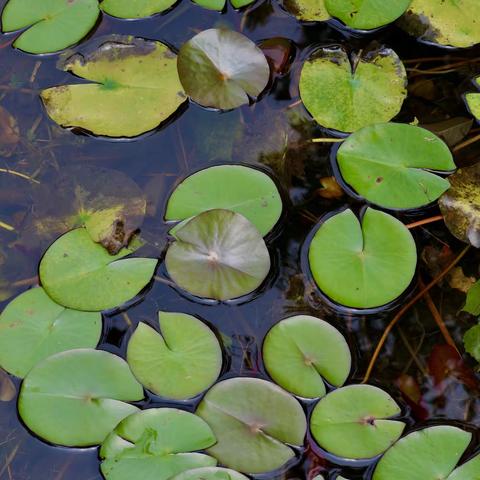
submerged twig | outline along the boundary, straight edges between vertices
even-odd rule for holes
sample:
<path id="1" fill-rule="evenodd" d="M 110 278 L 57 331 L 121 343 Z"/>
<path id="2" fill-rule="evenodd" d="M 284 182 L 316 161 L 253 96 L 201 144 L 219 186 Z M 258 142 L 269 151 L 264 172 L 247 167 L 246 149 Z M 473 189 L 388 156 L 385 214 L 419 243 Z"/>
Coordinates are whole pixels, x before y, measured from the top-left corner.
<path id="1" fill-rule="evenodd" d="M 15 228 L 7 223 L 4 222 L 0 220 L 0 228 L 2 228 L 6 230 L 11 232 L 15 231 Z"/>
<path id="2" fill-rule="evenodd" d="M 425 219 L 414 222 L 406 225 L 407 229 L 412 229 L 416 227 L 431 223 L 438 221 L 443 220 L 444 217 L 442 215 L 438 215 L 436 216 L 430 217 Z"/>
<path id="3" fill-rule="evenodd" d="M 327 137 L 323 138 L 315 138 L 311 139 L 311 142 L 314 143 L 339 143 L 344 141 L 346 139 L 340 138 L 330 138 Z"/>
<path id="4" fill-rule="evenodd" d="M 0 172 L 9 174 L 28 180 L 34 182 L 32 183 L 40 184 L 40 182 L 34 178 L 28 175 L 10 169 L 0 168 Z"/>
<path id="5" fill-rule="evenodd" d="M 480 134 L 479 134 L 458 144 L 453 148 L 453 152 L 457 152 L 462 149 L 480 140 Z"/>

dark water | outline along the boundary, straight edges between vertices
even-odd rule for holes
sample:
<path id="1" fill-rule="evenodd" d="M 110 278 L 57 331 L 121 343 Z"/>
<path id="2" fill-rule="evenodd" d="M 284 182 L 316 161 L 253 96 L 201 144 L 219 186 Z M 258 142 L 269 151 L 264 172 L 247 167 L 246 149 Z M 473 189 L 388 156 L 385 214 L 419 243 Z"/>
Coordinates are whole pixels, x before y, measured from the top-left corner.
<path id="1" fill-rule="evenodd" d="M 274 43 L 284 45 L 290 40 L 292 63 L 289 73 L 275 79 L 269 91 L 259 103 L 226 113 L 211 112 L 193 105 L 166 127 L 130 142 L 108 141 L 64 131 L 47 119 L 37 94 L 40 89 L 73 81 L 72 76 L 56 69 L 57 56 L 31 56 L 12 49 L 13 35 L 0 35 L 0 104 L 16 118 L 21 132 L 21 142 L 11 156 L 0 156 L 0 168 L 8 168 L 39 178 L 44 185 L 54 185 L 57 174 L 70 165 L 100 166 L 121 171 L 140 185 L 149 196 L 149 213 L 142 228 L 142 236 L 147 242 L 141 253 L 161 258 L 165 245 L 167 227 L 163 220 L 164 205 L 174 185 L 188 174 L 210 165 L 225 162 L 258 165 L 268 169 L 286 194 L 285 218 L 268 243 L 275 265 L 265 288 L 244 302 L 230 305 L 206 305 L 187 298 L 163 281 L 167 274 L 161 265 L 146 297 L 126 311 L 104 316 L 103 348 L 123 356 L 129 336 L 139 321 L 153 322 L 159 309 L 195 314 L 214 326 L 223 337 L 228 361 L 224 375 L 265 375 L 259 353 L 265 332 L 283 317 L 299 313 L 310 313 L 327 319 L 346 335 L 354 353 L 354 368 L 350 382 L 360 381 L 379 338 L 392 315 L 392 311 L 361 315 L 335 310 L 322 300 L 302 266 L 302 256 L 308 236 L 318 218 L 349 203 L 356 207 L 361 204 L 345 196 L 333 201 L 319 196 L 320 179 L 332 175 L 329 144 L 310 144 L 309 138 L 326 135 L 312 122 L 302 106 L 295 106 L 298 99 L 298 75 L 302 61 L 315 46 L 342 43 L 352 50 L 366 47 L 373 39 L 392 47 L 410 67 L 410 95 L 397 121 L 411 122 L 416 117 L 421 124 L 435 123 L 449 117 L 468 116 L 460 94 L 473 89 L 469 80 L 480 71 L 480 48 L 457 52 L 421 45 L 393 26 L 362 38 L 355 38 L 328 25 L 302 26 L 273 2 L 259 3 L 245 12 L 211 13 L 184 0 L 166 15 L 139 21 L 123 21 L 104 16 L 92 37 L 121 33 L 162 40 L 177 48 L 200 30 L 223 25 L 242 32 L 255 41 L 283 37 Z M 402 403 L 410 428 L 438 421 L 460 422 L 469 429 L 480 426 L 479 376 L 472 359 L 465 354 L 463 363 L 448 349 L 426 305 L 421 302 L 403 318 L 386 343 L 370 381 L 383 387 Z M 15 400 L 0 403 L 0 480 L 101 480 L 96 449 L 67 449 L 49 446 L 27 432 L 17 417 Z M 15 231 L 0 230 L 0 309 L 13 297 L 36 283 L 37 266 L 46 245 L 21 233 L 27 213 L 36 208 L 33 182 L 0 172 L 0 220 L 14 227 Z M 458 312 L 466 296 L 445 282 L 431 294 L 458 347 L 465 330 L 476 322 L 471 316 Z M 270 478 L 312 478 L 314 471 L 332 475 L 341 470 L 308 442 L 299 464 Z M 441 222 L 414 230 L 419 252 L 458 252 L 464 247 L 449 234 Z M 455 159 L 459 165 L 468 165 L 478 160 L 479 147 L 475 145 L 460 149 Z M 479 255 L 472 251 L 461 264 L 466 274 L 478 277 Z M 351 478 L 368 478 L 369 468 L 346 469 L 341 472 Z M 453 63 L 452 72 L 446 74 L 424 73 L 416 71 Z M 419 275 L 427 283 L 431 278 L 427 265 L 419 259 Z M 437 57 L 437 62 L 410 62 L 425 57 Z M 415 215 L 429 216 L 439 214 L 434 208 Z M 151 396 L 146 405 L 166 405 Z M 417 217 L 404 215 L 399 217 L 407 223 Z M 181 405 L 193 410 L 197 401 Z M 404 388 L 406 378 L 414 388 Z"/>

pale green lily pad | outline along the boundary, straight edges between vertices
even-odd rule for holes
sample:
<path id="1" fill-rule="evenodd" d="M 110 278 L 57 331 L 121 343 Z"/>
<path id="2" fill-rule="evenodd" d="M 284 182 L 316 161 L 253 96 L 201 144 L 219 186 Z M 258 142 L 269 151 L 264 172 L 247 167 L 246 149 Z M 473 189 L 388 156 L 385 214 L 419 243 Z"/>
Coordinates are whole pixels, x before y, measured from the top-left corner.
<path id="1" fill-rule="evenodd" d="M 100 452 L 102 460 L 101 470 L 107 480 L 130 480 L 135 477 L 144 480 L 166 480 L 184 471 L 198 468 L 216 466 L 216 460 L 208 455 L 193 452 L 204 449 L 214 444 L 216 440 L 211 428 L 200 417 L 188 412 L 171 408 L 156 408 L 145 410 L 131 415 L 118 424 L 102 445 Z"/>
<path id="2" fill-rule="evenodd" d="M 59 304 L 69 308 L 87 311 L 98 311 L 110 309 L 121 305 L 135 297 L 150 281 L 154 273 L 157 263 L 157 259 L 145 258 L 134 258 L 122 259 L 133 252 L 127 249 L 123 249 L 117 254 L 112 256 L 100 245 L 94 242 L 90 237 L 85 228 L 79 228 L 65 234 L 52 244 L 43 257 L 40 263 L 39 272 L 42 285 L 50 297 Z"/>
<path id="3" fill-rule="evenodd" d="M 62 67 L 66 71 L 92 82 L 78 85 L 65 85 L 42 90 L 41 97 L 48 114 L 55 122 L 64 127 L 72 127 L 81 128 L 96 135 L 115 137 L 134 137 L 154 129 L 172 116 L 186 99 L 176 69 L 176 56 L 164 43 L 126 36 L 113 36 L 103 42 L 98 49 L 84 55 L 77 54 L 67 58 Z"/>
<path id="4" fill-rule="evenodd" d="M 227 0 L 192 0 L 197 4 L 207 9 L 218 11 L 222 11 L 225 7 L 227 3 Z M 255 2 L 255 0 L 231 0 L 230 4 L 231 3 L 234 8 L 239 9 L 243 7 L 251 4 Z"/>
<path id="5" fill-rule="evenodd" d="M 369 308 L 382 306 L 394 300 L 404 292 L 411 282 L 415 273 L 417 257 L 416 246 L 411 233 L 400 221 L 389 215 L 371 208 L 367 208 L 360 222 L 353 212 L 348 209 L 331 217 L 321 224 L 313 239 L 309 248 L 309 262 L 311 271 L 317 285 L 326 295 L 339 304 L 356 308 Z"/>
<path id="6" fill-rule="evenodd" d="M 99 7 L 106 13 L 115 17 L 135 19 L 148 17 L 165 11 L 171 8 L 178 0 L 102 0 Z"/>
<path id="7" fill-rule="evenodd" d="M 99 342 L 102 331 L 102 319 L 101 314 L 93 312 L 82 312 L 69 309 L 59 305 L 52 301 L 42 288 L 33 288 L 20 295 L 9 303 L 0 316 L 0 367 L 22 379 L 37 363 L 53 354 L 77 348 L 95 348 Z"/>
<path id="8" fill-rule="evenodd" d="M 210 425 L 217 439 L 217 443 L 206 451 L 212 455 L 224 466 L 241 472 L 254 474 L 268 472 L 279 468 L 294 457 L 295 453 L 291 446 L 302 446 L 306 430 L 306 418 L 300 403 L 292 396 L 274 384 L 261 379 L 243 377 L 229 379 L 216 384 L 205 396 L 199 405 L 196 413 Z"/>
<path id="9" fill-rule="evenodd" d="M 454 470 L 447 480 L 478 480 L 480 473 L 480 455 L 477 455 L 459 467 Z"/>
<path id="10" fill-rule="evenodd" d="M 466 352 L 468 353 L 480 363 L 480 325 L 475 325 L 468 330 L 465 334 L 463 340 Z"/>
<path id="11" fill-rule="evenodd" d="M 160 333 L 144 323 L 140 323 L 130 340 L 128 345 L 127 360 L 136 378 L 149 390 L 160 396 L 175 399 L 187 399 L 193 397 L 209 387 L 214 383 L 220 373 L 222 365 L 222 352 L 218 341 L 213 331 L 201 321 L 190 315 L 179 313 L 159 312 L 159 323 Z"/>
<path id="12" fill-rule="evenodd" d="M 476 316 L 480 316 L 480 280 L 472 285 L 469 289 L 467 293 L 466 302 L 462 310 Z"/>
<path id="13" fill-rule="evenodd" d="M 43 0 L 39 1 L 25 0 L 9 0 L 2 13 L 2 31 L 6 33 L 26 29 L 15 41 L 13 45 L 17 48 L 26 52 L 36 54 L 55 52 L 66 48 L 82 40 L 96 24 L 100 12 L 97 0 Z"/>
<path id="14" fill-rule="evenodd" d="M 283 5 L 285 9 L 300 20 L 308 22 L 311 21 L 327 21 L 331 19 L 331 16 L 328 11 L 325 4 L 325 0 L 284 0 Z"/>
<path id="15" fill-rule="evenodd" d="M 399 439 L 405 427 L 403 422 L 390 419 L 401 414 L 400 408 L 390 395 L 379 388 L 369 385 L 351 385 L 331 392 L 317 403 L 311 417 L 310 428 L 313 436 L 319 445 L 327 451 L 337 456 L 350 459 L 365 459 L 372 458 L 384 452 Z"/>
<path id="16" fill-rule="evenodd" d="M 195 216 L 210 209 L 224 209 L 233 211 L 244 216 L 259 230 L 262 235 L 266 235 L 277 223 L 282 213 L 282 200 L 275 184 L 268 175 L 256 169 L 239 165 L 221 165 L 204 169 L 191 175 L 182 181 L 175 189 L 169 198 L 166 210 L 165 219 L 171 221 L 181 221 Z"/>
<path id="17" fill-rule="evenodd" d="M 449 181 L 432 172 L 450 172 L 456 168 L 452 155 L 446 144 L 434 134 L 422 128 L 406 124 L 387 123 L 368 126 L 350 135 L 340 147 L 337 153 L 338 166 L 343 179 L 353 188 L 355 192 L 370 202 L 385 208 L 402 209 L 409 209 L 422 207 L 438 199 L 450 186 Z"/>
<path id="18" fill-rule="evenodd" d="M 243 296 L 253 291 L 263 283 L 270 270 L 270 256 L 264 240 L 256 228 L 243 216 L 228 210 L 215 209 L 207 211 L 193 218 L 175 232 L 176 239 L 168 248 L 165 260 L 168 273 L 178 286 L 196 296 L 219 300 L 228 300 Z"/>
<path id="19" fill-rule="evenodd" d="M 479 5 L 477 0 L 413 0 L 399 23 L 407 32 L 423 41 L 440 45 L 464 48 L 472 46 L 480 42 L 480 23 L 477 18 Z"/>
<path id="20" fill-rule="evenodd" d="M 407 93 L 406 88 L 407 78 L 405 68 L 396 53 L 391 49 L 384 47 L 353 55 L 351 59 L 342 47 L 325 47 L 315 51 L 303 65 L 300 81 L 300 96 L 307 110 L 321 126 L 343 132 L 352 132 L 371 124 L 389 121 L 399 113 Z"/>
<path id="21" fill-rule="evenodd" d="M 206 467 L 204 468 L 194 469 L 182 473 L 172 478 L 171 480 L 248 480 L 247 477 L 235 471 L 234 470 L 216 467 Z"/>
<path id="22" fill-rule="evenodd" d="M 188 95 L 196 102 L 203 106 L 227 110 L 249 103 L 251 98 L 257 98 L 266 87 L 269 80 L 270 71 L 267 59 L 261 50 L 247 37 L 237 32 L 224 29 L 209 29 L 199 33 L 181 47 L 178 58 L 178 73 L 183 87 Z"/>
<path id="23" fill-rule="evenodd" d="M 465 100 L 468 108 L 471 114 L 479 121 L 480 119 L 480 93 L 467 93 L 465 96 Z M 474 80 L 474 83 L 477 88 L 480 88 L 480 77 L 476 77 Z"/>
<path id="24" fill-rule="evenodd" d="M 287 390 L 301 397 L 308 398 L 323 397 L 327 391 L 322 377 L 326 379 L 330 384 L 338 387 L 344 384 L 350 372 L 351 366 L 351 355 L 349 347 L 343 335 L 335 328 L 321 319 L 306 315 L 299 315 L 282 320 L 268 332 L 263 345 L 263 357 L 266 370 L 275 382 Z"/>
<path id="25" fill-rule="evenodd" d="M 20 416 L 29 429 L 44 440 L 58 445 L 84 447 L 100 444 L 118 423 L 122 419 L 138 410 L 135 406 L 125 403 L 143 399 L 143 388 L 135 379 L 126 362 L 113 354 L 104 351 L 88 349 L 77 349 L 56 354 L 36 365 L 26 376 L 21 389 L 18 406 Z"/>
<path id="26" fill-rule="evenodd" d="M 462 168 L 449 177 L 450 189 L 441 196 L 439 200 L 439 204 L 445 223 L 452 234 L 459 239 L 480 249 L 480 162 L 472 166 Z"/>
<path id="27" fill-rule="evenodd" d="M 454 471 L 454 469 L 470 443 L 472 434 L 456 427 L 443 425 L 431 427 L 413 432 L 399 440 L 379 461 L 373 475 L 373 480 L 435 480 L 439 479 L 454 480 L 478 480 L 478 459 L 462 473 L 462 467 Z M 468 469 L 473 467 L 474 471 L 469 475 Z"/>

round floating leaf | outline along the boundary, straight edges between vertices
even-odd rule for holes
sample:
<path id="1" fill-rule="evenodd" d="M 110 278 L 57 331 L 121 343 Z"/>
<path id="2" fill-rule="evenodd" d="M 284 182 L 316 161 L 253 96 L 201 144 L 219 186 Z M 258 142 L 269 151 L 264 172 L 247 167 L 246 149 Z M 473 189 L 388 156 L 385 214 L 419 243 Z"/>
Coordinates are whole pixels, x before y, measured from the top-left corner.
<path id="1" fill-rule="evenodd" d="M 136 407 L 124 402 L 137 401 L 143 399 L 143 389 L 133 376 L 126 362 L 114 355 L 103 351 L 88 349 L 78 349 L 59 353 L 51 356 L 34 367 L 27 375 L 22 385 L 18 405 L 20 416 L 30 430 L 40 437 L 52 443 L 67 446 L 88 446 L 100 444 L 105 438 L 122 419 L 138 410 Z"/>
<path id="2" fill-rule="evenodd" d="M 477 18 L 479 5 L 477 0 L 413 0 L 401 20 L 400 24 L 407 32 L 423 41 L 435 43 L 440 45 L 458 47 L 470 47 L 480 42 L 480 24 Z"/>
<path id="3" fill-rule="evenodd" d="M 250 293 L 262 284 L 270 269 L 270 258 L 268 250 L 260 233 L 245 217 L 232 211 L 216 209 L 207 211 L 193 218 L 175 232 L 176 241 L 169 246 L 165 260 L 168 273 L 179 286 L 196 296 L 220 300 L 233 299 Z"/>
<path id="4" fill-rule="evenodd" d="M 218 11 L 222 11 L 225 7 L 226 3 L 226 0 L 192 0 L 197 4 L 207 9 Z M 231 3 L 234 8 L 238 9 L 251 4 L 256 0 L 231 0 Z"/>
<path id="5" fill-rule="evenodd" d="M 103 461 L 101 467 L 102 472 L 107 480 L 130 480 L 135 477 L 144 480 L 166 480 L 184 471 L 197 468 L 215 466 L 217 462 L 214 458 L 198 453 L 189 453 L 204 449 L 214 444 L 216 440 L 209 426 L 199 417 L 191 413 L 176 409 L 168 408 L 158 408 L 145 410 L 134 414 L 124 419 L 106 439 L 101 448 L 100 455 Z"/>
<path id="6" fill-rule="evenodd" d="M 161 334 L 143 322 L 139 324 L 128 345 L 127 360 L 134 374 L 141 383 L 151 391 L 164 397 L 179 399 L 185 399 L 193 397 L 212 385 L 220 373 L 222 365 L 222 352 L 217 339 L 212 330 L 201 321 L 190 315 L 178 313 L 159 312 L 159 321 Z"/>
<path id="7" fill-rule="evenodd" d="M 417 208 L 431 203 L 449 188 L 449 181 L 425 169 L 446 172 L 456 168 L 450 151 L 445 143 L 434 134 L 422 128 L 405 124 L 388 123 L 369 126 L 354 133 L 346 139 L 338 150 L 337 159 L 342 177 L 356 192 L 370 202 L 385 208 L 406 209 Z"/>
<path id="8" fill-rule="evenodd" d="M 85 55 L 77 54 L 68 58 L 63 65 L 63 69 L 94 83 L 53 87 L 42 91 L 41 97 L 49 115 L 55 122 L 64 127 L 79 127 L 97 135 L 113 137 L 134 137 L 157 127 L 171 116 L 186 99 L 179 80 L 176 68 L 176 56 L 167 46 L 159 42 L 130 37 L 113 36 L 110 40 L 103 42 L 99 48 Z"/>
<path id="9" fill-rule="evenodd" d="M 108 14 L 120 18 L 142 18 L 147 17 L 166 11 L 175 4 L 177 0 L 103 0 L 100 5 L 101 9 Z"/>
<path id="10" fill-rule="evenodd" d="M 209 29 L 198 34 L 183 45 L 178 55 L 178 71 L 181 82 L 187 94 L 196 102 L 206 107 L 211 107 L 221 109 L 231 109 L 249 103 L 251 97 L 256 98 L 265 88 L 269 80 L 270 72 L 268 63 L 263 53 L 253 42 L 243 35 L 234 31 L 222 29 Z"/>
<path id="11" fill-rule="evenodd" d="M 112 256 L 100 245 L 93 242 L 84 227 L 66 233 L 51 245 L 41 260 L 39 270 L 41 282 L 48 295 L 56 302 L 67 307 L 79 310 L 92 311 L 99 311 L 114 308 L 135 297 L 150 281 L 154 273 L 157 263 L 157 259 L 143 258 L 121 259 L 132 252 L 127 249 L 123 249 L 116 255 Z"/>
<path id="12" fill-rule="evenodd" d="M 205 211 L 219 208 L 233 211 L 245 216 L 264 236 L 272 229 L 280 218 L 282 211 L 282 201 L 276 185 L 268 175 L 256 169 L 238 165 L 223 165 L 207 168 L 189 176 L 178 185 L 169 198 L 165 216 L 166 220 L 182 221 Z"/>
<path id="13" fill-rule="evenodd" d="M 454 480 L 475 480 L 478 470 L 471 476 L 463 476 L 458 472 L 451 474 L 471 441 L 472 435 L 456 427 L 450 426 L 435 426 L 413 432 L 399 440 L 381 459 L 374 472 L 373 480 L 435 480 L 439 479 Z"/>
<path id="14" fill-rule="evenodd" d="M 473 116 L 478 120 L 480 120 L 480 93 L 467 93 L 465 96 L 465 100 L 467 104 L 468 108 Z M 476 77 L 474 81 L 476 87 L 480 89 L 480 77 Z"/>
<path id="15" fill-rule="evenodd" d="M 467 352 L 480 363 L 480 325 L 478 324 L 469 329 L 465 334 L 463 340 L 464 345 L 466 352 Z"/>
<path id="16" fill-rule="evenodd" d="M 300 94 L 305 107 L 319 124 L 327 128 L 345 132 L 352 132 L 370 124 L 386 122 L 398 114 L 406 95 L 406 70 L 395 52 L 385 47 L 354 55 L 351 61 L 345 49 L 339 47 L 318 49 L 305 63 L 302 69 L 300 81 Z"/>
<path id="17" fill-rule="evenodd" d="M 412 280 L 415 272 L 417 256 L 415 243 L 410 232 L 400 221 L 385 213 L 368 208 L 360 222 L 352 211 L 348 209 L 326 220 L 316 232 L 309 249 L 309 261 L 311 272 L 319 288 L 334 301 L 346 306 L 358 308 L 368 308 L 377 307 L 391 302 L 403 293 Z"/>
<path id="18" fill-rule="evenodd" d="M 205 467 L 186 471 L 172 478 L 171 480 L 248 480 L 248 478 L 234 470 L 216 467 Z"/>
<path id="19" fill-rule="evenodd" d="M 480 162 L 472 166 L 460 169 L 448 178 L 451 186 L 449 190 L 443 194 L 439 201 L 439 205 L 446 224 L 451 233 L 456 237 L 463 241 L 471 244 L 477 248 L 480 248 Z"/>
<path id="20" fill-rule="evenodd" d="M 446 480 L 475 480 L 479 478 L 480 466 L 480 455 L 477 455 L 461 466 L 455 469 L 452 473 Z"/>
<path id="21" fill-rule="evenodd" d="M 20 295 L 7 305 L 0 317 L 0 366 L 10 373 L 22 378 L 39 362 L 53 354 L 67 350 L 78 348 L 95 348 L 99 341 L 102 331 L 102 316 L 98 313 L 72 310 L 59 305 L 52 301 L 42 288 L 33 288 Z"/>
<path id="22" fill-rule="evenodd" d="M 328 11 L 325 4 L 325 0 L 284 0 L 283 4 L 286 10 L 297 17 L 299 20 L 306 21 L 326 21 L 331 19 L 331 16 Z"/>
<path id="23" fill-rule="evenodd" d="M 55 52 L 66 48 L 82 40 L 96 24 L 99 14 L 98 0 L 43 0 L 39 1 L 25 0 L 9 0 L 2 13 L 2 31 L 6 33 L 26 29 L 15 41 L 13 45 L 23 51 L 35 54 Z"/>
<path id="24" fill-rule="evenodd" d="M 406 425 L 402 422 L 388 419 L 401 413 L 399 406 L 387 393 L 376 387 L 368 385 L 352 385 L 333 391 L 319 401 L 312 414 L 310 424 L 312 434 L 319 445 L 327 451 L 340 457 L 352 459 L 363 459 L 375 457 L 385 451 L 399 439 Z"/>
<path id="25" fill-rule="evenodd" d="M 230 468 L 246 473 L 263 473 L 279 468 L 296 455 L 289 445 L 298 446 L 302 445 L 306 431 L 306 420 L 302 407 L 293 397 L 277 386 L 264 380 L 252 378 L 233 378 L 218 383 L 205 395 L 196 412 L 210 425 L 218 442 L 207 451 L 222 464 Z"/>
<path id="26" fill-rule="evenodd" d="M 326 389 L 322 376 L 331 384 L 335 386 L 341 386 L 346 380 L 350 372 L 351 364 L 351 354 L 347 343 L 339 331 L 323 320 L 308 315 L 299 315 L 282 320 L 269 331 L 265 339 L 263 347 L 263 357 L 266 369 L 274 381 L 287 390 L 302 397 L 309 398 L 321 397 L 325 395 Z"/>

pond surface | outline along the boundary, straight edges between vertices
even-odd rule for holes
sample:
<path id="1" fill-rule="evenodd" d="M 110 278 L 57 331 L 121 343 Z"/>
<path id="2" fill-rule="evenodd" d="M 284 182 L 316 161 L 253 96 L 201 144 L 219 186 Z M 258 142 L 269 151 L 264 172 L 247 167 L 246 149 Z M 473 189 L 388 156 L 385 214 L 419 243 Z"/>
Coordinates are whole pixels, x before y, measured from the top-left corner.
<path id="1" fill-rule="evenodd" d="M 326 136 L 298 102 L 298 78 L 302 60 L 318 45 L 345 44 L 348 49 L 363 49 L 374 39 L 393 48 L 405 63 L 409 74 L 409 96 L 397 121 L 433 124 L 453 117 L 469 117 L 460 95 L 472 89 L 471 78 L 480 72 L 480 47 L 458 51 L 422 45 L 393 26 L 358 39 L 327 24 L 303 26 L 274 2 L 259 2 L 245 11 L 211 12 L 184 0 L 167 14 L 139 21 L 124 21 L 105 16 L 92 35 L 127 34 L 164 41 L 177 49 L 198 31 L 223 25 L 242 32 L 257 43 L 270 38 L 267 52 L 279 59 L 287 49 L 289 57 L 283 75 L 277 75 L 268 93 L 256 104 L 225 113 L 209 111 L 193 104 L 167 126 L 133 141 L 110 141 L 63 130 L 47 118 L 38 96 L 39 89 L 71 82 L 71 75 L 56 69 L 57 55 L 34 56 L 15 51 L 11 45 L 14 35 L 0 35 L 0 105 L 17 120 L 21 138 L 14 151 L 0 154 L 0 169 L 11 169 L 38 180 L 53 191 L 59 174 L 69 166 L 97 166 L 121 171 L 148 193 L 148 214 L 140 232 L 146 243 L 141 254 L 162 258 L 169 226 L 163 221 L 166 200 L 175 185 L 188 174 L 216 163 L 240 163 L 262 167 L 271 173 L 285 194 L 285 214 L 278 229 L 272 234 L 269 245 L 274 267 L 265 287 L 243 303 L 217 304 L 201 303 L 180 293 L 169 284 L 163 264 L 144 299 L 125 311 L 105 317 L 102 348 L 124 356 L 128 338 L 139 321 L 154 322 L 158 309 L 196 314 L 218 330 L 223 339 L 228 360 L 222 378 L 237 375 L 266 376 L 260 356 L 262 341 L 267 331 L 282 318 L 299 313 L 309 313 L 328 320 L 346 335 L 354 353 L 354 368 L 350 382 L 360 382 L 376 344 L 402 298 L 389 310 L 365 316 L 333 308 L 319 294 L 302 264 L 311 230 L 319 218 L 350 203 L 356 209 L 362 204 L 344 195 L 327 199 L 321 189 L 322 179 L 332 176 L 331 143 L 311 143 L 310 138 Z M 405 315 L 388 339 L 373 372 L 371 382 L 383 387 L 402 403 L 410 428 L 440 421 L 459 422 L 470 428 L 480 425 L 480 376 L 475 371 L 475 362 L 465 354 L 459 361 L 438 329 L 427 303 L 420 302 Z M 50 446 L 30 434 L 18 419 L 15 400 L 0 402 L 0 480 L 101 480 L 97 449 L 68 449 Z M 0 310 L 14 296 L 37 283 L 37 266 L 47 245 L 24 228 L 28 214 L 40 208 L 34 190 L 38 183 L 1 171 L 0 176 L 0 221 L 12 228 L 0 228 Z M 418 276 L 426 283 L 464 246 L 450 235 L 441 221 L 413 230 L 419 251 Z M 466 297 L 451 278 L 432 291 L 432 299 L 457 345 L 462 348 L 462 335 L 475 321 L 469 314 L 458 313 Z M 333 473 L 341 469 L 309 444 L 296 466 L 266 478 L 311 479 L 315 473 Z M 479 160 L 480 142 L 459 148 L 455 154 L 456 165 L 467 166 Z M 472 250 L 461 263 L 465 275 L 478 278 L 479 254 Z M 369 468 L 343 469 L 342 474 L 354 479 L 369 478 Z M 164 406 L 168 403 L 150 395 L 146 405 Z M 179 404 L 193 411 L 199 400 Z M 417 215 L 399 216 L 406 223 L 414 222 Z M 467 138 L 476 136 L 479 130 L 473 125 Z M 50 209 L 52 216 L 63 207 L 53 204 Z M 434 208 L 421 216 L 438 215 Z M 47 193 L 41 201 L 52 201 Z"/>

